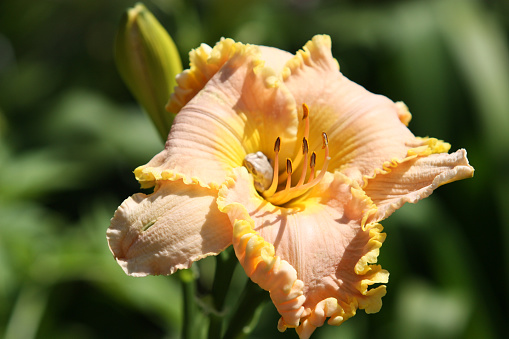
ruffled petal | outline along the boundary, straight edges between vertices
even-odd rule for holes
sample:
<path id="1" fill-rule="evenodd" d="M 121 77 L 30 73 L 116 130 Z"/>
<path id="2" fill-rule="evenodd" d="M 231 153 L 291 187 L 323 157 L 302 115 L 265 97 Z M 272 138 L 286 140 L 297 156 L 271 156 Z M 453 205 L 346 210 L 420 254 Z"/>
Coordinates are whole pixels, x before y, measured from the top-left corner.
<path id="1" fill-rule="evenodd" d="M 190 61 L 190 68 L 184 71 L 176 77 L 177 85 L 166 107 L 169 112 L 178 113 L 205 85 L 234 54 L 241 48 L 242 44 L 230 39 L 223 38 L 212 48 L 206 44 L 201 44 L 199 48 L 194 49 L 189 53 Z M 259 46 L 263 59 L 268 67 L 272 68 L 276 73 L 280 73 L 286 63 L 293 55 L 285 51 L 275 48 L 263 46 Z"/>
<path id="2" fill-rule="evenodd" d="M 278 326 L 280 330 L 295 326 L 301 338 L 308 338 L 315 328 L 322 325 L 328 317 L 330 325 L 338 325 L 355 314 L 357 308 L 361 308 L 370 313 L 379 311 L 381 305 L 381 298 L 385 293 L 385 286 L 368 289 L 371 284 L 388 282 L 388 273 L 377 265 L 370 265 L 376 262 L 379 249 L 385 237 L 381 225 L 374 223 L 365 224 L 367 217 L 377 209 L 356 183 L 340 173 L 329 174 L 302 199 L 293 202 L 285 207 L 277 207 L 262 199 L 254 189 L 252 179 L 245 168 L 237 168 L 219 191 L 218 202 L 219 209 L 228 214 L 234 226 L 233 245 L 240 262 L 251 279 L 265 289 L 270 291 L 271 298 L 282 317 Z"/>
<path id="3" fill-rule="evenodd" d="M 324 132 L 328 133 L 331 158 L 329 171 L 351 169 L 347 174 L 358 179 L 364 175 L 372 175 L 375 169 L 381 167 L 384 161 L 405 157 L 409 148 L 406 143 L 414 142 L 414 136 L 406 127 L 411 117 L 406 106 L 402 102 L 396 103 L 384 96 L 373 94 L 345 77 L 340 73 L 338 64 L 331 54 L 331 40 L 329 36 L 321 35 L 315 37 L 305 45 L 287 65 L 287 69 L 283 73 L 284 81 L 298 104 L 306 103 L 310 111 L 310 136 L 319 136 L 314 138 L 310 137 L 310 150 L 319 149 L 321 145 L 320 133 Z"/>
<path id="4" fill-rule="evenodd" d="M 295 142 L 298 123 L 295 102 L 272 69 L 264 66 L 259 48 L 256 46 L 237 44 L 229 45 L 228 59 L 206 83 L 202 90 L 197 93 L 176 116 L 164 151 L 155 156 L 149 163 L 135 170 L 135 175 L 144 188 L 154 185 L 157 180 L 172 179 L 182 177 L 187 182 L 196 182 L 205 187 L 217 188 L 223 181 L 228 171 L 241 165 L 246 154 L 261 151 L 270 157 L 273 153 L 274 143 L 279 136 L 282 144 L 299 145 Z M 281 152 L 282 157 L 289 156 L 294 148 L 285 147 Z"/>
<path id="5" fill-rule="evenodd" d="M 416 153 L 420 148 L 413 149 L 408 157 L 402 160 L 386 164 L 383 170 L 378 171 L 374 176 L 365 179 L 365 185 L 364 190 L 377 207 L 377 212 L 370 217 L 370 221 L 379 221 L 385 219 L 406 202 L 414 203 L 430 195 L 437 187 L 454 181 L 472 177 L 475 170 L 469 164 L 465 150 L 461 149 L 451 154 L 442 153 L 436 154 L 427 154 L 445 150 L 443 144 L 434 142 L 434 148 L 422 149 Z"/>
<path id="6" fill-rule="evenodd" d="M 265 66 L 269 67 L 274 70 L 275 74 L 281 74 L 285 70 L 287 62 L 295 55 L 277 48 L 265 46 L 258 46 L 262 54 L 262 58 L 265 62 Z"/>
<path id="7" fill-rule="evenodd" d="M 185 70 L 176 77 L 177 84 L 166 108 L 169 112 L 178 113 L 205 85 L 230 58 L 234 53 L 241 43 L 236 43 L 231 39 L 222 39 L 212 48 L 206 44 L 201 44 L 199 48 L 194 49 L 189 53 L 190 61 L 190 69 Z"/>
<path id="8" fill-rule="evenodd" d="M 196 185 L 187 185 L 180 181 L 162 181 L 158 185 L 154 193 L 150 195 L 136 194 L 125 200 L 117 210 L 106 233 L 110 249 L 119 264 L 128 275 L 135 276 L 157 275 L 162 274 L 166 275 L 174 273 L 178 269 L 189 268 L 193 262 L 209 255 L 216 255 L 231 244 L 232 228 L 227 216 L 219 211 L 215 202 L 217 191 L 206 189 Z"/>

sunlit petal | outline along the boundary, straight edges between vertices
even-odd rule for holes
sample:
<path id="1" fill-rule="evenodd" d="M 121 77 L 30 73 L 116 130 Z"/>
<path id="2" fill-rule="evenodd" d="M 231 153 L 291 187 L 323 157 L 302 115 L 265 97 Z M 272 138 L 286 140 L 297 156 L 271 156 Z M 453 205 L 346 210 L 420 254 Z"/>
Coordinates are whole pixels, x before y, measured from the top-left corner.
<path id="1" fill-rule="evenodd" d="M 474 169 L 470 166 L 466 157 L 466 151 L 462 149 L 450 154 L 443 153 L 439 154 L 433 154 L 426 157 L 411 157 L 403 161 L 392 164 L 366 181 L 365 193 L 373 200 L 378 209 L 377 213 L 370 218 L 375 221 L 383 220 L 407 202 L 414 203 L 428 196 L 438 187 L 447 183 L 471 177 L 473 176 Z"/>
<path id="2" fill-rule="evenodd" d="M 301 338 L 305 338 L 307 333 L 322 325 L 328 316 L 330 324 L 337 325 L 355 314 L 357 308 L 365 309 L 370 313 L 378 311 L 381 306 L 381 298 L 385 293 L 385 286 L 369 289 L 370 284 L 387 282 L 388 273 L 375 264 L 379 249 L 385 237 L 381 225 L 375 223 L 365 224 L 366 219 L 376 208 L 354 181 L 339 173 L 326 175 L 320 184 L 305 197 L 283 207 L 274 206 L 261 198 L 254 189 L 251 177 L 244 168 L 236 169 L 219 192 L 218 205 L 221 210 L 227 213 L 234 226 L 233 244 L 237 255 L 248 276 L 263 288 L 270 291 L 271 297 L 282 318 L 279 325 L 280 329 L 300 326 Z"/>
<path id="3" fill-rule="evenodd" d="M 296 133 L 298 124 L 294 100 L 284 86 L 280 86 L 280 82 L 272 69 L 264 66 L 260 58 L 261 54 L 257 46 L 235 44 L 235 51 L 230 53 L 229 58 L 219 70 L 208 81 L 202 90 L 192 98 L 176 117 L 164 151 L 155 156 L 149 163 L 136 169 L 135 173 L 144 188 L 153 185 L 158 180 L 181 177 L 187 182 L 196 182 L 205 187 L 218 187 L 223 181 L 227 172 L 233 168 L 241 166 L 245 155 L 259 151 L 272 156 L 275 139 L 279 136 L 283 145 L 292 145 L 282 149 L 282 156 L 289 156 L 295 148 Z"/>
<path id="4" fill-rule="evenodd" d="M 217 191 L 204 188 L 197 185 L 186 185 L 179 181 L 162 181 L 152 195 L 136 194 L 125 200 L 115 213 L 107 233 L 108 243 L 113 254 L 120 265 L 127 274 L 134 276 L 140 276 L 166 274 L 172 274 L 178 269 L 188 268 L 195 261 L 210 255 L 216 255 L 231 244 L 232 228 L 225 214 L 220 213 L 215 202 Z"/>
<path id="5" fill-rule="evenodd" d="M 190 60 L 190 68 L 186 70 L 177 76 L 177 85 L 166 108 L 170 112 L 177 113 L 194 97 L 228 60 L 241 43 L 236 43 L 231 39 L 221 39 L 214 48 L 204 44 L 197 48 L 192 50 L 189 54 Z"/>
<path id="6" fill-rule="evenodd" d="M 288 70 L 284 81 L 298 104 L 305 103 L 310 107 L 311 135 L 317 135 L 325 131 L 328 135 L 331 155 L 330 170 L 352 168 L 357 172 L 348 174 L 358 178 L 364 175 L 372 175 L 375 169 L 381 167 L 384 161 L 405 157 L 408 149 L 407 143 L 413 141 L 414 137 L 406 126 L 412 117 L 403 103 L 395 103 L 386 97 L 374 94 L 348 79 L 340 73 L 338 64 L 331 54 L 331 41 L 329 36 L 315 36 L 295 57 L 288 62 Z M 310 140 L 310 151 L 320 148 L 320 139 Z M 318 167 L 322 164 L 319 159 Z"/>
<path id="7" fill-rule="evenodd" d="M 186 70 L 177 76 L 177 85 L 167 106 L 168 111 L 174 113 L 178 113 L 206 84 L 220 69 L 220 68 L 242 48 L 243 44 L 229 39 L 222 38 L 213 48 L 205 44 L 203 44 L 189 53 L 190 61 L 190 68 Z M 265 61 L 265 66 L 272 68 L 276 73 L 280 73 L 287 62 L 293 55 L 285 51 L 275 48 L 262 46 L 258 46 L 261 55 L 261 59 Z"/>

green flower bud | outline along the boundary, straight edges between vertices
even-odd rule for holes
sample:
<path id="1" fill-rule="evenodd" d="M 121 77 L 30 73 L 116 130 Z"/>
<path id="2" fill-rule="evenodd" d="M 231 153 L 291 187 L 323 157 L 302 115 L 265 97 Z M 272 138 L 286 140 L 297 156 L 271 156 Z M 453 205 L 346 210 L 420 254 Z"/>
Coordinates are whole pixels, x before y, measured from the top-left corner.
<path id="1" fill-rule="evenodd" d="M 138 3 L 132 8 L 128 9 L 122 18 L 115 42 L 115 58 L 119 73 L 136 99 L 144 108 L 151 118 L 163 140 L 166 140 L 175 115 L 166 111 L 165 107 L 176 84 L 175 76 L 182 71 L 182 63 L 177 49 L 173 41 L 167 32 L 148 9 L 142 3 Z"/>

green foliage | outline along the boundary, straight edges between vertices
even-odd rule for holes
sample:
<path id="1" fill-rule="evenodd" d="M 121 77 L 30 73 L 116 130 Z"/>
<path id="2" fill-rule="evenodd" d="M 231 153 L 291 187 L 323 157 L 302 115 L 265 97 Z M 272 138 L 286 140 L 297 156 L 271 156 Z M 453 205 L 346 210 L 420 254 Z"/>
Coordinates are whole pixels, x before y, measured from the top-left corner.
<path id="1" fill-rule="evenodd" d="M 370 90 L 407 103 L 414 117 L 409 126 L 416 135 L 438 137 L 451 143 L 454 149 L 465 147 L 476 170 L 475 178 L 446 186 L 417 205 L 406 206 L 382 223 L 388 236 L 378 261 L 391 273 L 387 295 L 380 313 L 368 316 L 361 312 L 338 328 L 324 325 L 312 338 L 499 338 L 506 332 L 509 276 L 509 197 L 509 9 L 506 0 L 392 1 L 316 1 L 154 0 L 145 3 L 174 38 L 183 60 L 188 60 L 186 52 L 203 42 L 212 45 L 223 36 L 251 43 L 270 45 L 294 52 L 316 33 L 331 34 L 334 52 L 344 74 Z M 123 199 L 140 190 L 131 173 L 136 166 L 143 164 L 163 147 L 156 132 L 117 75 L 113 59 L 114 32 L 125 9 L 134 3 L 125 1 L 98 1 L 42 2 L 23 0 L 0 3 L 0 338 L 121 338 L 125 337 L 176 338 L 181 334 L 182 292 L 177 277 L 132 278 L 125 275 L 112 258 L 104 236 L 113 212 Z M 293 330 L 279 335 L 276 328 L 278 316 L 271 303 L 266 305 L 250 338 L 297 338 Z M 202 289 L 207 290 L 212 284 L 211 260 L 194 265 Z M 239 294 L 244 282 L 241 277 L 233 281 L 231 289 Z M 196 304 L 206 308 L 209 301 L 205 298 Z"/>

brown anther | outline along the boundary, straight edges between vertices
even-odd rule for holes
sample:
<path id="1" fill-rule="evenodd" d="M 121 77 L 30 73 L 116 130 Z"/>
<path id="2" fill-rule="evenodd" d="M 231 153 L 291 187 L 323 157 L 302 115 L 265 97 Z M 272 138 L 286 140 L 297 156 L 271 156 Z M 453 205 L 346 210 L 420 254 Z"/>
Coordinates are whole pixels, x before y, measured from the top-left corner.
<path id="1" fill-rule="evenodd" d="M 280 150 L 280 141 L 281 143 L 280 137 L 278 137 L 275 142 L 274 148 L 274 152 L 279 152 Z"/>
<path id="2" fill-rule="evenodd" d="M 313 152 L 310 159 L 310 168 L 314 168 L 316 163 L 316 154 L 317 153 Z"/>
<path id="3" fill-rule="evenodd" d="M 303 104 L 303 120 L 307 118 L 309 114 L 309 110 L 308 106 L 304 103 Z"/>
<path id="4" fill-rule="evenodd" d="M 323 131 L 322 136 L 323 144 L 322 149 L 326 147 L 327 145 L 328 147 L 328 138 L 326 133 L 324 132 Z"/>
<path id="5" fill-rule="evenodd" d="M 291 175 L 293 171 L 292 167 L 292 163 L 291 159 L 287 158 L 287 163 L 286 168 L 287 174 Z"/>
<path id="6" fill-rule="evenodd" d="M 273 176 L 271 184 L 268 189 L 263 192 L 264 197 L 269 197 L 271 196 L 276 192 L 278 184 L 279 174 L 279 158 L 280 144 L 281 142 L 280 137 L 277 137 L 274 147 L 274 153 L 275 151 L 273 162 L 272 160 L 273 169 L 272 174 L 273 172 Z"/>
<path id="7" fill-rule="evenodd" d="M 303 140 L 302 149 L 303 149 L 303 153 L 304 155 L 308 153 L 308 142 L 306 138 L 304 136 Z"/>

